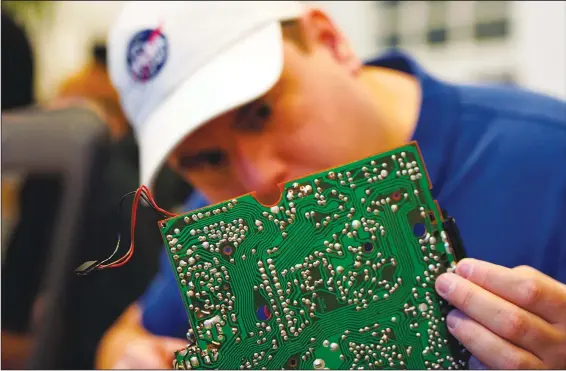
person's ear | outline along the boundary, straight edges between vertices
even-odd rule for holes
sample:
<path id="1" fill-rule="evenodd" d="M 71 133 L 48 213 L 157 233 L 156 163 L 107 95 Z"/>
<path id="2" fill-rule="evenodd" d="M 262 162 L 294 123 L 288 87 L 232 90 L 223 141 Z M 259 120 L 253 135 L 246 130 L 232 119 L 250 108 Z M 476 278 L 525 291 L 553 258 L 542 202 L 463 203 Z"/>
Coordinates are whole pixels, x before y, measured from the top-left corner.
<path id="1" fill-rule="evenodd" d="M 316 50 L 316 48 L 322 48 L 328 52 L 332 56 L 335 61 L 349 69 L 352 72 L 357 72 L 361 67 L 361 62 L 353 50 L 350 43 L 342 32 L 324 11 L 314 8 L 310 8 L 298 20 L 304 40 L 309 50 Z"/>

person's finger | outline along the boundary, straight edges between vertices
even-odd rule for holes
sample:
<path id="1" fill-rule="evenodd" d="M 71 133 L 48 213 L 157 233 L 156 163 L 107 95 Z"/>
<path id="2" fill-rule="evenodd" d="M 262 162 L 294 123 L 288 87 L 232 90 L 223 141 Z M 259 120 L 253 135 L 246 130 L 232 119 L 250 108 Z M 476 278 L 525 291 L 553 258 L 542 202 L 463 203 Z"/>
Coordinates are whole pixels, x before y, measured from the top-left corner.
<path id="1" fill-rule="evenodd" d="M 126 360 L 121 359 L 111 368 L 116 369 L 131 369 L 134 368 L 129 365 Z"/>
<path id="2" fill-rule="evenodd" d="M 154 369 L 164 369 L 171 368 L 171 363 L 173 355 L 172 352 L 167 358 L 159 345 L 161 343 L 157 341 L 137 341 L 129 344 L 126 348 L 123 356 L 121 360 L 129 368 Z"/>
<path id="3" fill-rule="evenodd" d="M 159 343 L 159 348 L 162 353 L 163 357 L 171 360 L 172 361 L 174 357 L 174 352 L 182 349 L 186 347 L 188 342 L 185 340 L 175 338 L 163 337 L 165 338 L 160 338 Z"/>
<path id="4" fill-rule="evenodd" d="M 500 297 L 505 299 L 530 312 L 537 315 L 551 323 L 566 322 L 566 285 L 555 280 L 530 267 L 522 266 L 513 269 L 474 259 L 464 259 L 456 266 L 456 273 Z"/>
<path id="5" fill-rule="evenodd" d="M 449 313 L 446 319 L 448 328 L 453 335 L 457 339 L 476 357 L 479 362 L 476 366 L 482 364 L 490 369 L 540 369 L 545 367 L 542 361 L 532 354 L 518 347 L 503 339 L 472 319 L 467 316 L 462 312 L 456 309 Z"/>
<path id="6" fill-rule="evenodd" d="M 494 333 L 508 340 L 514 344 L 541 357 L 559 341 L 560 334 L 557 329 L 539 317 L 528 312 L 473 283 L 453 273 L 447 273 L 438 277 L 435 285 L 440 295 L 471 318 L 484 326 Z"/>
<path id="7" fill-rule="evenodd" d="M 148 353 L 143 354 L 125 354 L 116 364 L 113 368 L 122 369 L 170 369 L 172 364 L 168 364 L 159 354 L 155 353 L 152 354 Z"/>
<path id="8" fill-rule="evenodd" d="M 488 370 L 489 368 L 481 362 L 474 356 L 472 356 L 469 361 L 468 364 L 468 368 L 471 370 Z"/>

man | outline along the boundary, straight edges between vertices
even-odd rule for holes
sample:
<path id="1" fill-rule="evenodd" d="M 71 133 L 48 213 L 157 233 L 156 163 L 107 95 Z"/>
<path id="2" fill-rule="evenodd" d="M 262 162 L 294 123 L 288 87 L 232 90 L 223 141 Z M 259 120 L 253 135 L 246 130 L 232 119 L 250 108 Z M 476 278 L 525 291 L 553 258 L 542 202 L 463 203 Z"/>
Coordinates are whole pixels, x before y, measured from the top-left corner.
<path id="1" fill-rule="evenodd" d="M 279 199 L 278 183 L 390 149 L 413 139 L 418 141 L 432 181 L 434 198 L 458 220 L 470 259 L 460 262 L 456 274 L 445 274 L 437 279 L 436 290 L 458 308 L 446 318 L 451 332 L 474 354 L 472 365 L 499 368 L 555 368 L 566 367 L 566 270 L 559 267 L 566 262 L 566 169 L 566 104 L 551 98 L 510 88 L 461 86 L 445 83 L 425 73 L 412 58 L 395 51 L 362 65 L 345 38 L 323 11 L 305 8 L 295 2 L 162 2 L 158 4 L 128 3 L 110 34 L 111 75 L 141 143 L 142 183 L 151 184 L 153 174 L 166 160 L 212 203 L 256 190 L 258 199 L 266 204 Z M 149 368 L 170 367 L 171 352 L 185 343 L 177 340 L 188 326 L 170 268 L 166 267 L 143 298 L 123 315 L 104 339 L 99 350 L 99 367 Z"/>

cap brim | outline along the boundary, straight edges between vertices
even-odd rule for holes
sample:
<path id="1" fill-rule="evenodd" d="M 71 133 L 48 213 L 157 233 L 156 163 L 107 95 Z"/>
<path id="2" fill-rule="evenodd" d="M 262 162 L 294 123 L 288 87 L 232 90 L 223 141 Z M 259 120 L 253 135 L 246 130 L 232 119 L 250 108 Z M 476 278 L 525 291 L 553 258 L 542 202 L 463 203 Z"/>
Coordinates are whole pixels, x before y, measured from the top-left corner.
<path id="1" fill-rule="evenodd" d="M 255 31 L 223 51 L 194 74 L 169 96 L 160 107 L 151 114 L 136 135 L 140 148 L 140 161 L 141 183 L 151 187 L 157 173 L 171 151 L 196 129 L 208 121 L 257 98 L 273 87 L 280 77 L 283 66 L 283 41 L 280 23 L 276 21 Z"/>

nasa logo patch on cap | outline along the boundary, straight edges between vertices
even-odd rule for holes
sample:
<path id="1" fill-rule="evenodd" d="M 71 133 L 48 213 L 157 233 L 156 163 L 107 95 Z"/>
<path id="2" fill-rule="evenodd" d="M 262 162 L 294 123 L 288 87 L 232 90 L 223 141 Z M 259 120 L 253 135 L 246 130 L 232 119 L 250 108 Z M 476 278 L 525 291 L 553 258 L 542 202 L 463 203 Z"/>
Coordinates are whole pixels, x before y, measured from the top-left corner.
<path id="1" fill-rule="evenodd" d="M 168 54 L 168 44 L 167 39 L 161 31 L 161 27 L 143 30 L 135 34 L 129 43 L 127 51 L 127 65 L 130 76 L 137 82 L 147 82 L 156 76 L 161 70 L 166 62 Z"/>

